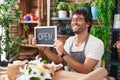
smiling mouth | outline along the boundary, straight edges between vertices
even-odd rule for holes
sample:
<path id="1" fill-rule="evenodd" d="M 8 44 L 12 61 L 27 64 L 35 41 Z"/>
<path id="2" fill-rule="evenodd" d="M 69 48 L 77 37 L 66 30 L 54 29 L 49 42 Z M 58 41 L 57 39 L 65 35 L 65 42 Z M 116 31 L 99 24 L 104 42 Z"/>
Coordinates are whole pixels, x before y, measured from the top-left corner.
<path id="1" fill-rule="evenodd" d="M 78 28 L 78 25 L 73 25 L 72 27 L 74 28 Z"/>

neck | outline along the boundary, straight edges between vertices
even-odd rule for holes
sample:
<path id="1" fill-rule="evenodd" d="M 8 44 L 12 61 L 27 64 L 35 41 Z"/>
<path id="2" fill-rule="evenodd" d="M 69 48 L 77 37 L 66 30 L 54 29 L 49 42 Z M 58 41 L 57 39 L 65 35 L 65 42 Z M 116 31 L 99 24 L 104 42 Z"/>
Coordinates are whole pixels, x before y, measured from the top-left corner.
<path id="1" fill-rule="evenodd" d="M 89 33 L 85 33 L 81 34 L 76 34 L 75 37 L 76 35 L 75 44 L 77 46 L 79 46 L 86 41 L 88 34 Z"/>

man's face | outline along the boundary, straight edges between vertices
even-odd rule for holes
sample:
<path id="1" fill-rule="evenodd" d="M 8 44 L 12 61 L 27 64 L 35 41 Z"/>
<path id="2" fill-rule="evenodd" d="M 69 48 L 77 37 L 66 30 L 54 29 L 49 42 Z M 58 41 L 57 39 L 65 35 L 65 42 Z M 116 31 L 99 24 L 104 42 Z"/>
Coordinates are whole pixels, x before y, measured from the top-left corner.
<path id="1" fill-rule="evenodd" d="M 89 26 L 85 21 L 85 19 L 83 15 L 74 14 L 71 21 L 71 26 L 74 33 L 78 34 L 84 32 L 86 30 L 88 30 L 88 26 Z"/>

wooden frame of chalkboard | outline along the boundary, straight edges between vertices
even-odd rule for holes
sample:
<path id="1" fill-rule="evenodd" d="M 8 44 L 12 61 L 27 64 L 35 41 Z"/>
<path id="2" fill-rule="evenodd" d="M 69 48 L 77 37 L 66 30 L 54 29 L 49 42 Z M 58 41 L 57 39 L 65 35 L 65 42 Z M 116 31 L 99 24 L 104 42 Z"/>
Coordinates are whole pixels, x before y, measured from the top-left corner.
<path id="1" fill-rule="evenodd" d="M 55 40 L 57 39 L 57 26 L 36 26 L 38 27 L 34 27 L 34 34 L 36 41 L 36 46 L 49 46 L 53 47 L 54 41 Z"/>

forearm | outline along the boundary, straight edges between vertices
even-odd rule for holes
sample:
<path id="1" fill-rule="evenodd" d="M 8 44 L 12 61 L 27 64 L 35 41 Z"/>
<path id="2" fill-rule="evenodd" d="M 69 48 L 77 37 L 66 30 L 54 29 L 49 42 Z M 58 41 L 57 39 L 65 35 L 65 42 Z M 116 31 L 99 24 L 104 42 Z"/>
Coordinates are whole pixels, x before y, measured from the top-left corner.
<path id="1" fill-rule="evenodd" d="M 63 62 L 63 60 L 59 55 L 58 57 L 57 53 L 53 53 L 52 51 L 47 48 L 45 48 L 45 50 L 43 52 L 46 56 L 48 58 L 52 61 L 56 62 L 54 63 L 59 63 Z"/>
<path id="2" fill-rule="evenodd" d="M 84 64 L 82 64 L 74 59 L 69 55 L 67 55 L 63 57 L 63 58 L 71 68 L 73 68 L 76 72 L 83 73 L 88 73 L 92 71 L 92 69 L 88 68 L 89 67 Z"/>

